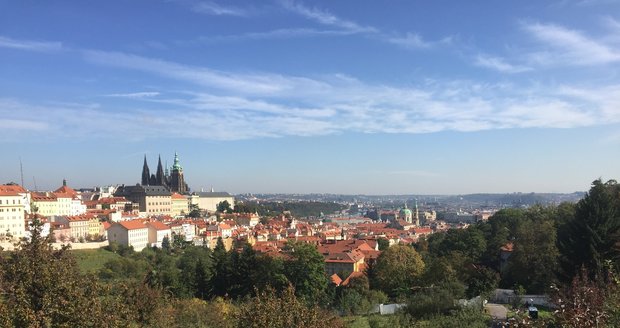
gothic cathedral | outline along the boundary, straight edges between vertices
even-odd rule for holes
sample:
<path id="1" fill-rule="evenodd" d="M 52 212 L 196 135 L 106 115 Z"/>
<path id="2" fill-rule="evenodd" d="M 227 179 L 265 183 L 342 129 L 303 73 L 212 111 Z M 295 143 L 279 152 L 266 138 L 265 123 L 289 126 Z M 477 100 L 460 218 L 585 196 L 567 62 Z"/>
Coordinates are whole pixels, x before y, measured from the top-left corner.
<path id="1" fill-rule="evenodd" d="M 144 186 L 164 186 L 172 192 L 176 192 L 182 194 L 186 194 L 190 191 L 184 180 L 183 170 L 179 162 L 178 154 L 175 151 L 174 164 L 170 170 L 166 167 L 165 171 L 164 171 L 161 160 L 161 155 L 159 157 L 157 170 L 155 174 L 151 174 L 147 162 L 145 154 L 144 161 L 142 172 L 142 177 L 141 184 Z"/>

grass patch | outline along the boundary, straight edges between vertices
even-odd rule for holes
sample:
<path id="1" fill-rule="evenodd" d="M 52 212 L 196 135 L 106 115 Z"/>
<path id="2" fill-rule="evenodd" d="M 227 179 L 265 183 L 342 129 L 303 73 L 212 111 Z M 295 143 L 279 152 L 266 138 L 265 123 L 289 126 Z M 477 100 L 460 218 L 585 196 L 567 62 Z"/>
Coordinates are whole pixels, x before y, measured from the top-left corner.
<path id="1" fill-rule="evenodd" d="M 409 322 L 405 323 L 401 322 L 399 315 L 391 315 L 369 314 L 371 315 L 357 316 L 348 316 L 342 318 L 347 328 L 375 328 L 388 327 L 390 328 L 413 327 Z"/>
<path id="2" fill-rule="evenodd" d="M 345 323 L 345 326 L 349 328 L 370 328 L 367 318 L 363 316 L 350 316 L 348 317 L 344 317 L 342 318 Z"/>
<path id="3" fill-rule="evenodd" d="M 87 273 L 95 273 L 103 267 L 104 263 L 112 259 L 121 257 L 119 255 L 101 248 L 98 249 L 71 250 L 71 252 L 75 257 L 79 267 L 82 272 Z"/>

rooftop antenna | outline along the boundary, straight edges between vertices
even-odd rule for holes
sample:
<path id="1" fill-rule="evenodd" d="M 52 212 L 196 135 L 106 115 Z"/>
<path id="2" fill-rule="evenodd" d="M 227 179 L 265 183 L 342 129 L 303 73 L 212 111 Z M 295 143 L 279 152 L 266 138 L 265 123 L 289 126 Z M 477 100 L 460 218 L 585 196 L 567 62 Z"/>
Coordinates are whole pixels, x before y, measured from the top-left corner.
<path id="1" fill-rule="evenodd" d="M 23 167 L 21 157 L 19 157 L 20 166 L 21 182 L 21 186 L 24 187 L 24 182 L 23 171 Z"/>

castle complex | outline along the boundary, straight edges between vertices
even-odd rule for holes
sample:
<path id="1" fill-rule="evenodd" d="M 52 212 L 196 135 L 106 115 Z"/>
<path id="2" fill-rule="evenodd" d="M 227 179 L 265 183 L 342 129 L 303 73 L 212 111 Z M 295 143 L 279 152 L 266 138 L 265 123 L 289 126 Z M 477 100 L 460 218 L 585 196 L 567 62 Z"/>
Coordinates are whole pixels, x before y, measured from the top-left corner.
<path id="1" fill-rule="evenodd" d="M 142 173 L 141 186 L 163 186 L 172 192 L 176 192 L 180 194 L 189 194 L 189 189 L 184 180 L 183 170 L 179 162 L 178 154 L 175 151 L 174 163 L 170 170 L 166 167 L 164 171 L 161 160 L 161 156 L 159 157 L 157 170 L 155 174 L 151 174 L 148 165 L 145 155 Z"/>

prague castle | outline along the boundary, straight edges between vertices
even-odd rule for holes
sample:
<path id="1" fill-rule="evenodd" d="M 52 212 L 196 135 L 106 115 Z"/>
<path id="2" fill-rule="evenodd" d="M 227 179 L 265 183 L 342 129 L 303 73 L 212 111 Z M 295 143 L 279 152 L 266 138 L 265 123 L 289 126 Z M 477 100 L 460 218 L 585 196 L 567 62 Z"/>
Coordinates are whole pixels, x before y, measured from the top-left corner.
<path id="1" fill-rule="evenodd" d="M 169 191 L 181 194 L 189 194 L 189 189 L 184 180 L 183 170 L 179 162 L 178 154 L 175 151 L 174 163 L 170 170 L 168 168 L 164 169 L 161 161 L 161 157 L 159 157 L 157 170 L 155 174 L 151 174 L 149 168 L 145 154 L 143 165 L 141 186 L 165 186 Z"/>

